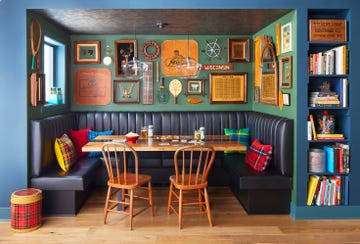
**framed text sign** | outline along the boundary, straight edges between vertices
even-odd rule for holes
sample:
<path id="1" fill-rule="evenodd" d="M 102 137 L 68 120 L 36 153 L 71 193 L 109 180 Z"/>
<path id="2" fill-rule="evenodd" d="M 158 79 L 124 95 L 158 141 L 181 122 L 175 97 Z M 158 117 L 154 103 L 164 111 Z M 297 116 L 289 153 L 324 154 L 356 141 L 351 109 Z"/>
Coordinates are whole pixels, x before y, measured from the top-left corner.
<path id="1" fill-rule="evenodd" d="M 74 94 L 74 98 L 77 104 L 86 105 L 105 105 L 110 103 L 111 99 L 111 73 L 109 69 L 103 68 L 80 68 L 75 71 Z"/>
<path id="2" fill-rule="evenodd" d="M 210 73 L 210 103 L 247 103 L 247 73 Z"/>

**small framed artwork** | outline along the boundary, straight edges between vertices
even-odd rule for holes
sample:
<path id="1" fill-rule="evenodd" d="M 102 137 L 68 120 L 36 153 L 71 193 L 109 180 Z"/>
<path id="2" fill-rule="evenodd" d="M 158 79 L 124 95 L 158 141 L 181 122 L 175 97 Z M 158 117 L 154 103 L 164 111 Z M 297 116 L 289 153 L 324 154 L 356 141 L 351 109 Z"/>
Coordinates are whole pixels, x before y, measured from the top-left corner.
<path id="1" fill-rule="evenodd" d="M 185 94 L 186 96 L 191 95 L 200 95 L 205 96 L 204 81 L 206 80 L 202 79 L 187 79 L 186 82 L 186 89 Z"/>
<path id="2" fill-rule="evenodd" d="M 277 79 L 275 79 L 276 74 L 273 72 L 269 72 L 271 73 L 262 73 L 261 77 L 260 96 L 260 102 L 264 104 L 278 105 L 278 88 Z"/>
<path id="3" fill-rule="evenodd" d="M 229 38 L 228 41 L 228 61 L 231 62 L 250 62 L 250 39 L 248 38 Z"/>
<path id="4" fill-rule="evenodd" d="M 242 73 L 210 73 L 210 103 L 214 104 L 239 103 L 247 103 L 247 73 Z"/>
<path id="5" fill-rule="evenodd" d="M 140 81 L 138 80 L 114 80 L 114 87 L 113 102 L 116 103 L 139 103 L 140 101 Z"/>
<path id="6" fill-rule="evenodd" d="M 281 53 L 285 53 L 291 51 L 292 51 L 292 23 L 290 22 L 286 24 L 281 26 Z"/>
<path id="7" fill-rule="evenodd" d="M 118 76 L 125 76 L 125 73 L 122 67 L 125 64 L 133 59 L 133 57 L 137 57 L 137 41 L 135 40 L 115 40 L 115 44 L 114 42 L 115 48 L 115 75 Z"/>
<path id="8" fill-rule="evenodd" d="M 286 106 L 290 106 L 290 94 L 288 93 L 282 93 L 283 105 Z"/>
<path id="9" fill-rule="evenodd" d="M 74 44 L 74 63 L 79 64 L 96 64 L 100 63 L 100 58 L 101 54 L 100 53 L 100 41 L 75 41 Z"/>
<path id="10" fill-rule="evenodd" d="M 281 88 L 291 88 L 292 86 L 292 58 L 291 56 L 287 56 L 280 59 L 280 84 Z"/>

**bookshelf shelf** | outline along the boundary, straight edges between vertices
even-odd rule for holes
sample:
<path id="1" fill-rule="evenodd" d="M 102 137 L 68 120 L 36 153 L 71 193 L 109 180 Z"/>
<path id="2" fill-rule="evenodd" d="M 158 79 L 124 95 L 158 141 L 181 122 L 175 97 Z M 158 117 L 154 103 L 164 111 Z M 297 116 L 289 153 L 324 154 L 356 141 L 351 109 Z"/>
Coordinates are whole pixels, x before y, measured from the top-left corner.
<path id="1" fill-rule="evenodd" d="M 320 22 L 331 23 L 335 20 L 343 23 L 345 19 L 345 29 L 336 29 L 346 36 L 342 35 L 344 41 L 332 41 L 333 32 L 323 33 L 324 41 L 308 41 L 308 106 L 309 120 L 307 128 L 308 132 L 308 165 L 305 177 L 307 198 L 304 206 L 307 208 L 324 209 L 328 208 L 329 211 L 335 211 L 340 207 L 349 205 L 349 188 L 351 173 L 351 161 L 350 157 L 351 139 L 351 134 L 349 100 L 348 94 L 350 85 L 349 76 L 349 58 L 348 15 L 347 11 L 343 10 L 334 10 L 330 11 L 326 10 L 308 10 L 309 30 L 309 40 L 313 38 L 318 38 L 322 35 L 314 30 L 310 31 L 310 20 L 321 20 L 312 22 Z M 329 121 L 331 128 L 330 135 L 339 134 L 338 139 L 316 139 L 318 135 L 326 138 L 327 134 L 317 134 L 324 125 L 322 121 Z"/>

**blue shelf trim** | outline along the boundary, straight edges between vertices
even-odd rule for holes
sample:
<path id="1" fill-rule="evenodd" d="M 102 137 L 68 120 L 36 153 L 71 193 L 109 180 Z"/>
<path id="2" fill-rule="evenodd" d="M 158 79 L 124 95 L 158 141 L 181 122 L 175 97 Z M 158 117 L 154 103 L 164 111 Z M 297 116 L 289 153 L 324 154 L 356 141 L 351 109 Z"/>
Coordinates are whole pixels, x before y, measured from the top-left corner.
<path id="1" fill-rule="evenodd" d="M 360 206 L 350 206 L 352 205 L 342 206 L 297 206 L 291 203 L 290 210 L 290 214 L 293 219 L 349 219 L 360 219 Z"/>

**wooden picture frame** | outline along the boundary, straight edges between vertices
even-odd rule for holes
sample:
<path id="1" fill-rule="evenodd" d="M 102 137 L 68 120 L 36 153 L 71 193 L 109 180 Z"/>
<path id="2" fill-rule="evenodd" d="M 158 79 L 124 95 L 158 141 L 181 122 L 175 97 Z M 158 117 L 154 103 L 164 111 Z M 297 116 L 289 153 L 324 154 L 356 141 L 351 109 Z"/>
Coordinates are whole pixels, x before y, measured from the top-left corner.
<path id="1" fill-rule="evenodd" d="M 240 103 L 247 103 L 247 73 L 238 72 L 236 73 L 210 73 L 210 103 L 213 104 Z"/>
<path id="2" fill-rule="evenodd" d="M 280 84 L 281 88 L 291 88 L 292 86 L 292 56 L 285 56 L 287 57 L 282 57 L 280 60 Z"/>
<path id="3" fill-rule="evenodd" d="M 229 38 L 228 41 L 228 61 L 231 62 L 250 62 L 250 39 L 248 38 Z"/>
<path id="4" fill-rule="evenodd" d="M 140 80 L 114 80 L 114 84 L 113 89 L 114 89 L 113 100 L 114 103 L 139 103 L 140 101 Z"/>
<path id="5" fill-rule="evenodd" d="M 100 41 L 75 41 L 74 44 L 74 63 L 77 64 L 99 64 L 101 55 Z"/>
<path id="6" fill-rule="evenodd" d="M 291 104 L 290 98 L 290 94 L 288 93 L 282 93 L 282 98 L 284 107 L 285 106 L 290 106 Z"/>
<path id="7" fill-rule="evenodd" d="M 123 64 L 126 64 L 126 62 L 130 61 L 135 57 L 137 57 L 137 40 L 115 40 L 114 44 L 115 48 L 115 75 L 118 76 L 125 76 L 125 73 L 122 67 Z"/>
<path id="8" fill-rule="evenodd" d="M 205 89 L 204 84 L 205 86 L 205 80 L 203 79 L 187 79 L 186 82 L 186 89 L 185 94 L 186 96 L 191 95 L 200 95 L 205 96 Z"/>
<path id="9" fill-rule="evenodd" d="M 290 22 L 286 24 L 281 26 L 281 53 L 286 53 L 292 51 L 292 23 Z"/>
<path id="10" fill-rule="evenodd" d="M 261 77 L 260 96 L 260 102 L 264 104 L 268 104 L 277 105 L 278 103 L 278 85 L 276 81 L 275 77 L 277 74 L 273 72 L 269 72 L 271 73 L 262 73 Z"/>

